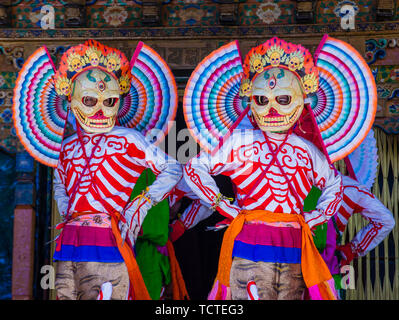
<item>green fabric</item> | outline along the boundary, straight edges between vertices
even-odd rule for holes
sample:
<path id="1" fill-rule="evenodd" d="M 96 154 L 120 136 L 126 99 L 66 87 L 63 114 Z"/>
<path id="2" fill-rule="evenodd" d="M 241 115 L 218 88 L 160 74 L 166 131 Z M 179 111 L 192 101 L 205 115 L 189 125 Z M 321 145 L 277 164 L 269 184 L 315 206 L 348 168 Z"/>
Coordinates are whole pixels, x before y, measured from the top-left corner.
<path id="1" fill-rule="evenodd" d="M 138 238 L 135 245 L 136 259 L 149 293 L 153 300 L 159 300 L 161 291 L 163 285 L 168 285 L 171 280 L 169 257 L 160 253 L 157 249 L 158 246 L 165 246 L 168 239 L 169 227 L 169 204 L 167 198 L 149 210 L 142 225 L 142 234 Z M 135 198 L 139 194 L 155 181 L 156 177 L 150 169 L 145 169 L 139 178 L 132 192 L 131 199 Z"/>
<path id="2" fill-rule="evenodd" d="M 314 240 L 315 245 L 319 252 L 323 252 L 326 246 L 327 232 L 327 223 L 324 223 L 324 224 L 317 226 L 315 230 L 315 234 L 313 238 Z M 321 194 L 321 192 L 319 188 L 313 186 L 308 195 L 305 199 L 304 202 L 304 212 L 308 212 L 315 209 L 317 204 L 317 202 Z"/>
<path id="3" fill-rule="evenodd" d="M 141 272 L 148 291 L 150 296 L 152 300 L 159 300 L 161 292 L 163 285 L 168 285 L 171 281 L 170 266 L 168 257 L 163 255 L 157 250 L 157 246 L 152 242 L 147 240 L 138 239 L 136 243 L 135 249 L 136 253 L 136 259 Z"/>
<path id="4" fill-rule="evenodd" d="M 333 276 L 332 274 L 335 284 L 335 289 L 338 290 L 342 289 L 341 287 L 342 275 L 340 274 L 334 274 Z"/>

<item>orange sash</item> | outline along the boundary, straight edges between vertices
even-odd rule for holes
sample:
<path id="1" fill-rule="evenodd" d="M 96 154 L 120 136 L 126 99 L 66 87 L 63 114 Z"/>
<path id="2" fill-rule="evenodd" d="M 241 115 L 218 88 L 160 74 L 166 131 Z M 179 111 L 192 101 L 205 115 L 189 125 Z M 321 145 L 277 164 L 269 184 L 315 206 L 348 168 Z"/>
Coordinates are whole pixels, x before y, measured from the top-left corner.
<path id="1" fill-rule="evenodd" d="M 331 286 L 332 277 L 328 268 L 313 242 L 313 238 L 309 227 L 306 223 L 302 215 L 281 213 L 277 213 L 261 210 L 257 210 L 249 211 L 243 210 L 231 223 L 225 232 L 222 244 L 217 275 L 215 280 L 214 287 L 210 294 L 210 298 L 217 299 L 229 298 L 230 294 L 230 288 L 229 284 L 230 278 L 230 272 L 232 264 L 232 255 L 235 239 L 241 231 L 243 226 L 246 221 L 252 221 L 256 220 L 266 222 L 298 222 L 302 228 L 301 266 L 304 281 L 307 287 L 313 291 L 316 291 L 318 298 L 336 300 L 335 288 Z"/>

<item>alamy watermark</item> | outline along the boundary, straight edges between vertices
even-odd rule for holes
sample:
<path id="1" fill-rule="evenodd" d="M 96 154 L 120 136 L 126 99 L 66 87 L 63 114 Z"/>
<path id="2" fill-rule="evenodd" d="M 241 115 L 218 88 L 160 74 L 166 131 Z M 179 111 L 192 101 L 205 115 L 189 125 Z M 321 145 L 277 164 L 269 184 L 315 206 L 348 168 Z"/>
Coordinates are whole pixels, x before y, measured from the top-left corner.
<path id="1" fill-rule="evenodd" d="M 55 10 L 53 6 L 51 5 L 45 5 L 41 7 L 41 13 L 40 26 L 41 28 L 46 30 L 49 29 L 55 29 Z"/>
<path id="2" fill-rule="evenodd" d="M 340 268 L 340 272 L 341 276 L 342 276 L 340 286 L 341 284 L 341 289 L 346 290 L 351 289 L 355 289 L 355 271 L 353 266 L 351 265 L 345 265 Z"/>
<path id="3" fill-rule="evenodd" d="M 41 267 L 40 273 L 43 274 L 43 275 L 40 282 L 40 285 L 43 290 L 55 289 L 55 270 L 53 266 L 51 265 L 45 265 Z"/>

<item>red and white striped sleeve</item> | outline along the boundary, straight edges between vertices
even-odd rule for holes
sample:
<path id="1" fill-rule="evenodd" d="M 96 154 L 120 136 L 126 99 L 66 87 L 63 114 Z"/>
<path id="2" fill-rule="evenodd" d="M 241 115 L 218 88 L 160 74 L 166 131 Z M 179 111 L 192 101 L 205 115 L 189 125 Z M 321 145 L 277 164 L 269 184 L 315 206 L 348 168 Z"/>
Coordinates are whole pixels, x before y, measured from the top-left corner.
<path id="1" fill-rule="evenodd" d="M 213 214 L 214 210 L 210 209 L 209 205 L 198 199 L 192 201 L 192 203 L 188 206 L 179 219 L 183 224 L 186 230 L 189 229 L 193 228 L 195 226 L 201 221 L 206 219 Z"/>
<path id="2" fill-rule="evenodd" d="M 343 177 L 345 206 L 350 206 L 354 213 L 360 213 L 362 217 L 366 219 L 369 223 L 356 234 L 351 241 L 352 248 L 359 256 L 363 256 L 380 244 L 394 227 L 395 225 L 395 221 L 391 212 L 364 186 L 349 177 Z"/>
<path id="3" fill-rule="evenodd" d="M 233 146 L 237 147 L 237 143 L 242 142 L 242 136 L 240 133 L 236 134 L 234 132 L 230 137 L 214 155 L 202 151 L 198 156 L 191 159 L 184 168 L 183 173 L 185 181 L 191 190 L 205 203 L 211 207 L 217 205 L 217 200 L 221 193 L 216 183 L 212 177 L 212 175 L 217 175 L 227 171 L 231 171 L 243 164 L 234 157 Z M 231 205 L 229 201 L 223 198 L 216 207 L 219 213 L 229 218 L 234 218 L 239 213 L 240 209 L 234 205 Z"/>
<path id="4" fill-rule="evenodd" d="M 214 212 L 207 203 L 201 201 L 199 197 L 193 192 L 187 184 L 183 178 L 176 186 L 170 196 L 170 205 L 173 205 L 183 197 L 187 197 L 194 201 L 187 207 L 181 216 L 175 221 L 171 225 L 172 229 L 170 235 L 170 239 L 174 242 L 183 235 L 185 231 L 194 227 L 201 221 L 207 218 Z"/>

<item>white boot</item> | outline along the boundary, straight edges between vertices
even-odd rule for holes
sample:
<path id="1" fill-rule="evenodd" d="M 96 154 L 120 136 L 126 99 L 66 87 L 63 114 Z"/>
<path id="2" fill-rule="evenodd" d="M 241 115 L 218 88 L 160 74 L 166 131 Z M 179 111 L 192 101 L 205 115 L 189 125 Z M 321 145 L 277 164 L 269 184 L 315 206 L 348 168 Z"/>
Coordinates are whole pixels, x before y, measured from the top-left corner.
<path id="1" fill-rule="evenodd" d="M 112 292 L 112 285 L 110 282 L 106 282 L 101 285 L 101 289 L 97 298 L 97 300 L 111 300 Z"/>
<path id="2" fill-rule="evenodd" d="M 254 281 L 249 281 L 247 284 L 247 290 L 248 300 L 259 300 L 258 292 L 257 287 Z"/>

